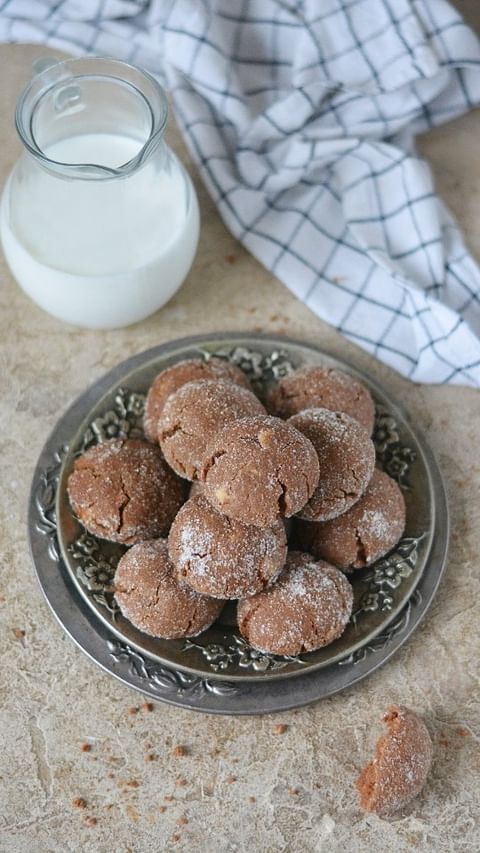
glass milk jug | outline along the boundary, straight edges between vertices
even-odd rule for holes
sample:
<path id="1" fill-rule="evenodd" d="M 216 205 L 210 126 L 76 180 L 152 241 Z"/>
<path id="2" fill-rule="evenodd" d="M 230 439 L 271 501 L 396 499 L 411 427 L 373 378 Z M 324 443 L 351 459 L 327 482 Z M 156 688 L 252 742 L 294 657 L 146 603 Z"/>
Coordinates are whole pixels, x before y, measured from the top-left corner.
<path id="1" fill-rule="evenodd" d="M 191 267 L 200 234 L 197 197 L 185 169 L 163 140 L 167 117 L 167 103 L 163 89 L 150 74 L 120 61 L 92 57 L 55 63 L 33 78 L 18 100 L 15 125 L 25 150 L 6 183 L 0 210 L 0 233 L 6 259 L 19 285 L 43 309 L 68 323 L 91 328 L 113 328 L 135 323 L 156 311 L 177 291 Z"/>

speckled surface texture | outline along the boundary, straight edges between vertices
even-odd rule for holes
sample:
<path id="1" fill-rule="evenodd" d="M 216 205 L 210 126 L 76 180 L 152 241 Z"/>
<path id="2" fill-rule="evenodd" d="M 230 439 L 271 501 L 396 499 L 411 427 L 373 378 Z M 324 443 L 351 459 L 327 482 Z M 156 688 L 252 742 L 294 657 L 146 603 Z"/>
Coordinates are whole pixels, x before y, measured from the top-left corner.
<path id="1" fill-rule="evenodd" d="M 356 851 L 477 851 L 480 847 L 480 721 L 478 600 L 480 595 L 478 541 L 480 521 L 479 392 L 459 388 L 415 387 L 348 343 L 313 316 L 230 238 L 197 180 L 203 217 L 201 245 L 193 270 L 178 296 L 160 313 L 130 329 L 100 333 L 70 329 L 41 312 L 16 287 L 0 258 L 0 438 L 2 457 L 0 583 L 0 850 L 4 853 L 84 851 L 98 853 L 216 850 L 220 853 L 308 853 Z M 325 346 L 370 372 L 406 405 L 428 436 L 446 477 L 452 520 L 452 539 L 448 569 L 431 611 L 415 635 L 389 663 L 353 689 L 304 710 L 260 718 L 208 717 L 158 704 L 142 709 L 143 697 L 100 672 L 62 633 L 42 599 L 30 565 L 25 526 L 28 491 L 36 457 L 59 414 L 87 386 L 121 360 L 148 347 L 180 336 L 223 329 L 282 333 Z M 360 813 L 353 781 L 370 758 L 383 711 L 392 703 L 405 704 L 423 714 L 434 741 L 434 767 L 425 791 L 404 815 L 388 821 Z M 479 111 L 430 135 L 420 146 L 433 162 L 439 188 L 463 225 L 471 248 L 480 256 L 480 169 L 478 157 Z M 12 125 L 14 102 L 38 48 L 0 47 L 0 116 L 1 120 L 0 175 L 2 182 L 20 152 Z M 185 160 L 185 151 L 171 128 L 170 140 Z M 74 807 L 74 798 L 84 798 L 87 808 Z M 173 754 L 177 745 L 187 748 L 184 757 Z M 459 4 L 473 14 L 476 2 Z"/>

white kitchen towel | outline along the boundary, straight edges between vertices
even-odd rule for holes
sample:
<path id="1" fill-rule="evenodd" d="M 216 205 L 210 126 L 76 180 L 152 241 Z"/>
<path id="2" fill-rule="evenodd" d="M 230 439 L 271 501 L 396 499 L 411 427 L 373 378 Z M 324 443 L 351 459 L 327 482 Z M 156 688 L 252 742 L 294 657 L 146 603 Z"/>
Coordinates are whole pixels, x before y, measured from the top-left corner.
<path id="1" fill-rule="evenodd" d="M 480 102 L 480 41 L 445 0 L 172 0 L 0 0 L 0 40 L 35 41 L 78 53 L 106 54 L 137 63 L 162 76 L 172 92 L 178 119 L 188 145 L 220 213 L 232 233 L 300 299 L 350 339 L 415 381 L 480 385 L 480 273 L 448 211 L 435 194 L 430 169 L 414 152 L 414 135 L 458 115 Z"/>

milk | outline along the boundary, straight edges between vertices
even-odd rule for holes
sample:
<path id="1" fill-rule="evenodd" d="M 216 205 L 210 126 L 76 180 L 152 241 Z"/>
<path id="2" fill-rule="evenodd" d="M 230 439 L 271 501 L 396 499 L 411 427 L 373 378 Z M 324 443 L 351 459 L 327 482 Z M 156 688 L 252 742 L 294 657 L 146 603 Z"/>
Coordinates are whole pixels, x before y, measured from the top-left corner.
<path id="1" fill-rule="evenodd" d="M 127 136 L 115 135 L 108 133 L 86 133 L 75 137 L 70 137 L 50 145 L 45 148 L 44 152 L 49 159 L 68 164 L 88 163 L 113 168 L 118 168 L 127 163 L 138 154 L 142 146 L 142 142 Z"/>
<path id="2" fill-rule="evenodd" d="M 26 173 L 12 174 L 5 188 L 0 211 L 0 230 L 4 252 L 13 274 L 26 293 L 46 311 L 72 324 L 96 328 L 118 327 L 143 319 L 163 305 L 180 286 L 192 263 L 199 236 L 199 214 L 196 196 L 187 174 L 170 151 L 168 169 L 154 157 L 125 177 L 116 177 L 98 180 L 69 179 L 38 166 L 34 169 L 21 160 L 16 168 Z M 67 138 L 45 148 L 44 153 L 49 159 L 68 164 L 93 164 L 115 168 L 127 163 L 139 153 L 143 143 L 129 137 L 107 133 L 92 133 Z M 15 180 L 15 193 L 10 191 Z"/>

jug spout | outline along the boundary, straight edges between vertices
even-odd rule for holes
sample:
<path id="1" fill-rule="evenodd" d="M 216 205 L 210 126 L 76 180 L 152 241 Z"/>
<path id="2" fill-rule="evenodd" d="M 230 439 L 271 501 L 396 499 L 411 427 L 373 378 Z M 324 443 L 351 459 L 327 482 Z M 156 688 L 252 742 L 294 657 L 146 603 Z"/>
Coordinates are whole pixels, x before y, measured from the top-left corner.
<path id="1" fill-rule="evenodd" d="M 35 59 L 32 63 L 32 67 L 33 75 L 36 76 L 42 73 L 58 64 L 61 60 L 51 56 L 43 56 Z"/>
<path id="2" fill-rule="evenodd" d="M 168 107 L 163 89 L 151 75 L 125 63 L 109 59 L 93 58 L 58 61 L 48 57 L 36 60 L 33 70 L 38 70 L 19 98 L 15 118 L 17 131 L 26 149 L 46 168 L 72 178 L 91 179 L 109 179 L 128 176 L 142 165 L 161 142 L 167 121 Z M 100 145 L 101 140 L 106 142 L 118 136 L 119 127 L 125 140 L 130 142 L 121 151 L 118 145 Z"/>

